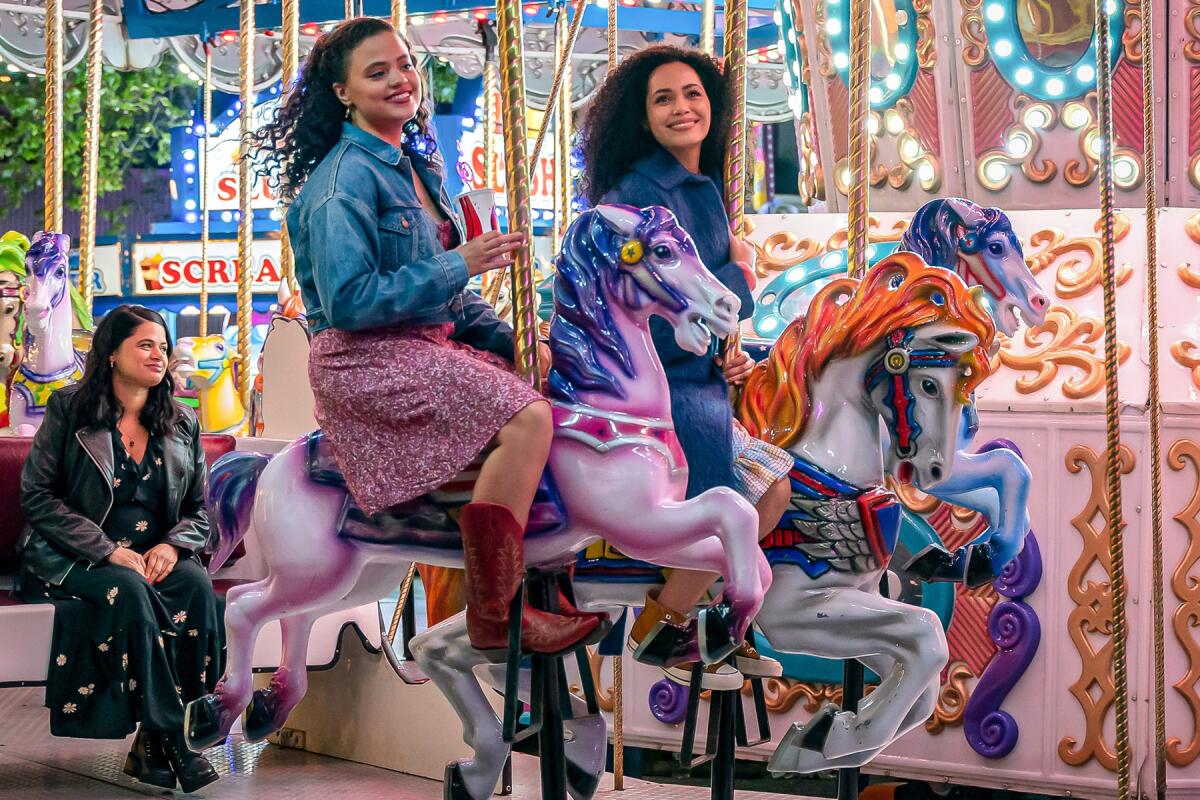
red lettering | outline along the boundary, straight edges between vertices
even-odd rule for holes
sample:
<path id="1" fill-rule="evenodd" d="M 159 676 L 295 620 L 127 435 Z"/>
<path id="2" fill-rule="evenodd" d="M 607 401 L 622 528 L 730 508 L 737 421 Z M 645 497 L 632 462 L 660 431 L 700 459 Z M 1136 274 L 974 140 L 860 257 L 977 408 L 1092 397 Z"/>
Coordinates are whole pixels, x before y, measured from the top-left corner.
<path id="1" fill-rule="evenodd" d="M 553 160 L 548 158 L 540 158 L 541 178 L 541 188 L 534 192 L 543 194 L 547 196 L 553 196 L 555 183 L 554 164 Z"/>
<path id="2" fill-rule="evenodd" d="M 200 284 L 203 279 L 202 262 L 198 259 L 191 259 L 183 264 L 183 277 L 186 282 L 196 285 Z"/>
<path id="3" fill-rule="evenodd" d="M 164 259 L 159 266 L 159 282 L 165 286 L 174 285 L 179 283 L 181 275 L 180 270 L 180 262 L 176 259 Z"/>
<path id="4" fill-rule="evenodd" d="M 237 182 L 235 176 L 224 176 L 219 179 L 217 183 L 217 195 L 219 200 L 229 202 L 237 197 Z"/>
<path id="5" fill-rule="evenodd" d="M 210 278 L 209 276 L 210 283 L 223 283 L 228 284 L 233 282 L 228 273 L 229 263 L 223 259 L 210 259 Z"/>
<path id="6" fill-rule="evenodd" d="M 471 156 L 472 176 L 472 187 L 476 189 L 484 188 L 486 173 L 486 165 L 484 147 L 478 146 L 473 149 Z"/>
<path id="7" fill-rule="evenodd" d="M 258 284 L 276 285 L 280 282 L 281 277 L 273 261 L 268 257 L 264 257 L 257 275 L 254 278 L 254 282 Z"/>

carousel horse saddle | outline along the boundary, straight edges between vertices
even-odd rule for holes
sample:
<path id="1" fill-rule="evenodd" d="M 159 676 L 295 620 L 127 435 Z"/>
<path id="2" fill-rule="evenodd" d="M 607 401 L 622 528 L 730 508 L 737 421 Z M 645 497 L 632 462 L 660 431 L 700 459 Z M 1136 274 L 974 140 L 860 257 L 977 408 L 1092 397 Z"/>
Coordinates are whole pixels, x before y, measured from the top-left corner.
<path id="1" fill-rule="evenodd" d="M 331 444 L 320 430 L 309 433 L 305 440 L 307 475 L 314 483 L 339 488 L 347 493 L 338 535 L 358 540 L 386 544 L 400 544 L 456 551 L 462 547 L 457 513 L 470 499 L 482 462 L 481 458 L 474 461 L 448 483 L 431 492 L 371 515 L 366 514 L 350 495 L 344 475 L 335 458 Z M 564 527 L 566 519 L 565 509 L 550 472 L 545 471 L 531 507 L 526 537 L 547 535 Z"/>

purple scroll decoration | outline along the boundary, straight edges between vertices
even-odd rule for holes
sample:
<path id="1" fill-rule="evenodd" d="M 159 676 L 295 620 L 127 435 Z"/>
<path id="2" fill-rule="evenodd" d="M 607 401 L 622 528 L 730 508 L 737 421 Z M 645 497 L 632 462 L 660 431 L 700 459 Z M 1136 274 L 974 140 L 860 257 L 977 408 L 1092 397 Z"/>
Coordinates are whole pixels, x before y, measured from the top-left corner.
<path id="1" fill-rule="evenodd" d="M 964 713 L 964 734 L 972 749 L 986 758 L 997 759 L 1005 757 L 1015 748 L 1019 735 L 1019 727 L 1014 717 L 1000 707 L 1030 665 L 1040 644 L 1041 628 L 1037 615 L 1031 607 L 1022 601 L 1036 589 L 1042 578 L 1042 559 L 1035 535 L 1031 530 L 1027 535 L 1022 551 L 993 583 L 996 592 L 1008 599 L 998 604 L 991 612 L 988 624 L 989 635 L 1000 650 L 984 671 L 968 701 Z"/>
<path id="2" fill-rule="evenodd" d="M 682 722 L 686 716 L 689 693 L 688 688 L 666 679 L 661 679 L 652 685 L 649 694 L 648 703 L 653 716 L 661 722 L 670 725 Z"/>

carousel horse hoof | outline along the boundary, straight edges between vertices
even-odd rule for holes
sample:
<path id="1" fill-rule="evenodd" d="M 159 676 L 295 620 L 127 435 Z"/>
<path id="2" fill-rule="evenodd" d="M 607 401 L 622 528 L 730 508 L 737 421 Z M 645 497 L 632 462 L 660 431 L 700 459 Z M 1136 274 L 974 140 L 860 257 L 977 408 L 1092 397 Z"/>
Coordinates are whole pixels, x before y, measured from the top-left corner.
<path id="1" fill-rule="evenodd" d="M 467 788 L 461 772 L 458 762 L 451 762 L 446 765 L 444 776 L 443 800 L 475 800 Z"/>
<path id="2" fill-rule="evenodd" d="M 251 742 L 260 742 L 279 729 L 274 720 L 275 707 L 274 696 L 270 689 L 259 689 L 254 692 L 250 703 L 243 713 L 242 723 L 246 741 Z"/>
<path id="3" fill-rule="evenodd" d="M 600 784 L 601 775 L 592 773 L 569 760 L 566 763 L 566 770 L 567 790 L 573 800 L 592 800 Z"/>
<path id="4" fill-rule="evenodd" d="M 929 544 L 919 552 L 904 566 L 904 570 L 927 582 L 956 582 L 964 579 L 961 565 L 957 564 L 954 555 L 939 544 Z"/>
<path id="5" fill-rule="evenodd" d="M 209 694 L 188 703 L 185 709 L 184 728 L 185 743 L 192 752 L 201 752 L 220 743 L 227 737 L 221 725 L 221 705 L 215 694 Z"/>
<path id="6" fill-rule="evenodd" d="M 731 622 L 732 610 L 728 603 L 721 603 L 711 607 L 703 609 L 698 614 L 697 630 L 701 661 L 706 664 L 712 664 L 720 662 L 727 658 L 742 646 L 742 641 L 733 635 Z"/>
<path id="7" fill-rule="evenodd" d="M 988 542 L 967 546 L 965 577 L 964 582 L 970 589 L 979 588 L 993 581 L 996 575 L 993 565 L 993 550 Z"/>
<path id="8" fill-rule="evenodd" d="M 825 744 L 831 731 L 834 720 L 839 709 L 836 705 L 827 704 L 798 731 L 800 748 L 820 753 L 823 752 Z"/>

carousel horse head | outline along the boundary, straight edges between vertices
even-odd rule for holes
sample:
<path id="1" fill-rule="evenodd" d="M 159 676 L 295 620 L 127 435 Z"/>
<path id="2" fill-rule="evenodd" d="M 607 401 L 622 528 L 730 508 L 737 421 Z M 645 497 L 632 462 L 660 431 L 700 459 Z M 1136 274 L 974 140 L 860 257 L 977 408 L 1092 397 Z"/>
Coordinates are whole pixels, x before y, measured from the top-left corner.
<path id="1" fill-rule="evenodd" d="M 597 392 L 624 397 L 623 380 L 635 380 L 630 351 L 621 330 L 623 324 L 646 326 L 651 315 L 661 315 L 673 326 L 679 347 L 702 356 L 709 349 L 712 335 L 727 336 L 737 329 L 740 301 L 706 269 L 690 237 L 667 209 L 656 206 L 642 209 L 616 204 L 599 206 L 580 215 L 569 228 L 556 266 L 555 313 L 551 328 L 554 367 L 550 375 L 551 394 L 556 398 L 576 402 L 580 391 Z M 599 358 L 606 357 L 614 368 L 602 366 Z"/>
<path id="2" fill-rule="evenodd" d="M 1018 323 L 1015 311 L 1019 310 L 1026 326 L 1043 324 L 1050 300 L 1039 287 L 1025 260 L 1021 244 L 1004 212 L 996 208 L 985 208 L 963 198 L 947 198 L 928 202 L 917 211 L 903 237 L 903 248 L 920 256 L 929 264 L 953 270 L 969 284 L 982 287 L 998 331 L 1010 337 L 1017 331 Z"/>
<path id="3" fill-rule="evenodd" d="M 30 245 L 29 239 L 17 232 L 11 231 L 0 237 L 0 376 L 15 365 L 20 345 L 22 306 L 21 292 L 25 274 L 25 255 Z"/>
<path id="4" fill-rule="evenodd" d="M 779 338 L 767 361 L 757 366 L 746 383 L 738 416 L 752 433 L 787 449 L 801 442 L 815 405 L 836 402 L 863 409 L 868 417 L 885 421 L 899 475 L 925 488 L 945 479 L 956 447 L 960 417 L 972 391 L 990 372 L 989 352 L 996 330 L 977 289 L 971 290 L 952 272 L 927 265 L 916 254 L 898 252 L 875 264 L 861 282 L 846 277 L 835 281 L 817 293 L 806 315 L 792 322 Z M 819 397 L 815 388 L 837 362 L 851 362 L 855 374 L 840 375 L 836 385 L 822 389 L 833 394 Z"/>
<path id="5" fill-rule="evenodd" d="M 223 335 L 209 335 L 201 337 L 185 337 L 180 340 L 177 351 L 183 354 L 176 359 L 175 372 L 191 384 L 193 388 L 203 391 L 214 387 L 226 372 L 232 373 L 234 365 L 233 354 L 229 351 Z"/>
<path id="6" fill-rule="evenodd" d="M 49 334 L 54 316 L 61 309 L 70 312 L 69 295 L 70 284 L 68 262 L 70 236 L 61 233 L 39 232 L 35 236 L 25 256 L 26 275 L 25 298 L 25 310 L 26 326 L 35 337 L 44 337 Z"/>

